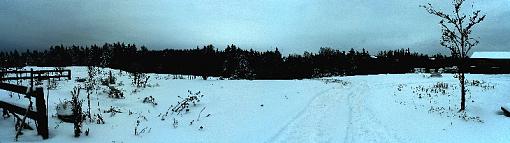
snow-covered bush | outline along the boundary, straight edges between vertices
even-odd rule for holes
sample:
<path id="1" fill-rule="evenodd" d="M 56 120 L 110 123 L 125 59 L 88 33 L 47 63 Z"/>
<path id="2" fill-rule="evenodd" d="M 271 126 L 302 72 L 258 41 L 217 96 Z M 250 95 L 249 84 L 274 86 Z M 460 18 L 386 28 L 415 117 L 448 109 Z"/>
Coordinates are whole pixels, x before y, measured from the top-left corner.
<path id="1" fill-rule="evenodd" d="M 143 87 L 145 88 L 147 84 L 150 77 L 151 76 L 147 76 L 145 73 L 137 72 L 133 72 L 132 74 L 131 72 L 132 81 L 132 85 L 138 88 Z"/>
<path id="2" fill-rule="evenodd" d="M 65 122 L 74 122 L 74 118 L 73 109 L 71 101 L 61 101 L 61 102 L 57 104 L 56 109 L 57 113 L 57 117 L 61 120 Z"/>
<path id="3" fill-rule="evenodd" d="M 188 90 L 189 95 L 187 97 L 183 98 L 180 96 L 177 97 L 183 100 L 181 101 L 179 101 L 171 110 L 171 111 L 176 113 L 179 114 L 183 111 L 187 113 L 188 112 L 190 111 L 190 105 L 196 106 L 200 101 L 199 97 L 200 98 L 202 98 L 204 95 L 199 91 L 195 93 L 191 92 L 193 91 Z"/>
<path id="4" fill-rule="evenodd" d="M 103 111 L 103 113 L 110 113 L 111 115 L 110 116 L 112 117 L 116 115 L 118 113 L 122 113 L 120 109 L 116 107 L 110 106 L 111 107 L 107 110 Z"/>
<path id="5" fill-rule="evenodd" d="M 150 96 L 146 97 L 145 97 L 142 102 L 144 103 L 148 103 L 153 105 L 154 106 L 158 105 L 158 103 L 156 102 L 154 97 Z"/>
<path id="6" fill-rule="evenodd" d="M 182 115 L 185 115 L 180 113 L 185 112 L 186 113 L 191 112 L 192 107 L 195 107 L 200 102 L 200 98 L 204 96 L 200 91 L 195 93 L 189 90 L 188 91 L 188 96 L 184 98 L 180 96 L 177 97 L 182 101 L 178 101 L 176 105 L 171 105 L 164 114 L 162 113 L 159 114 L 158 117 L 161 117 L 161 121 L 165 121 L 167 116 L 174 114 L 184 116 Z M 203 107 L 198 114 L 198 116 L 196 120 L 191 120 L 189 123 L 190 127 L 195 121 L 199 121 L 202 113 L 205 109 L 205 107 Z M 179 126 L 179 120 L 174 117 L 173 119 L 173 123 L 172 124 L 175 129 Z M 211 116 L 210 115 L 209 113 L 206 117 L 207 117 Z"/>
<path id="7" fill-rule="evenodd" d="M 111 71 L 109 71 L 109 73 L 108 77 L 107 77 L 103 79 L 101 79 L 101 84 L 105 86 L 110 86 L 108 85 L 115 84 L 116 82 L 116 77 L 113 76 Z"/>
<path id="8" fill-rule="evenodd" d="M 118 89 L 114 86 L 108 86 L 109 88 L 108 95 L 110 96 L 108 97 L 120 99 L 124 98 L 124 93 L 122 91 Z"/>

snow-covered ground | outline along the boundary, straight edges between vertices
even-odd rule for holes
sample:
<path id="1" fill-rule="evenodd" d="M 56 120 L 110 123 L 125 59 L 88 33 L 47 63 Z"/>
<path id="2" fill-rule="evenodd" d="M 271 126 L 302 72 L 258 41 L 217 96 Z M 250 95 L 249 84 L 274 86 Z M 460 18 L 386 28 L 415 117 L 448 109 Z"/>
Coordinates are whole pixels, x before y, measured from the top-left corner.
<path id="1" fill-rule="evenodd" d="M 126 73 L 119 74 L 118 69 L 111 72 L 118 78 L 116 86 L 124 92 L 125 99 L 113 99 L 103 92 L 107 88 L 98 84 L 99 89 L 92 94 L 91 107 L 93 114 L 101 114 L 106 124 L 98 124 L 86 121 L 83 126 L 83 130 L 90 129 L 90 135 L 73 138 L 73 123 L 61 123 L 56 116 L 56 105 L 64 100 L 70 100 L 73 87 L 83 85 L 73 79 L 87 77 L 87 67 L 71 67 L 73 80 L 58 81 L 58 87 L 53 90 L 45 90 L 45 95 L 49 93 L 49 116 L 50 138 L 44 141 L 35 131 L 25 130 L 19 141 L 24 142 L 203 142 L 352 142 L 358 143 L 373 142 L 506 142 L 510 140 L 510 118 L 501 115 L 500 106 L 510 102 L 510 75 L 466 75 L 470 81 L 466 113 L 458 113 L 459 99 L 458 80 L 446 73 L 442 78 L 428 78 L 421 74 L 377 75 L 327 78 L 303 80 L 220 80 L 214 77 L 208 80 L 194 79 L 174 79 L 172 75 L 150 74 L 149 87 L 139 89 L 139 92 L 133 93 L 136 88 L 132 86 L 130 76 Z M 190 106 L 190 111 L 184 114 L 170 113 L 165 116 L 169 108 L 189 95 L 189 91 L 203 95 L 196 106 Z M 0 142 L 13 142 L 15 135 L 13 117 L 0 119 Z M 28 106 L 27 100 L 14 93 L 11 97 L 9 92 L 0 90 L 0 100 L 23 106 Z M 155 97 L 156 105 L 141 102 L 148 96 Z M 104 112 L 112 107 L 119 109 L 122 113 L 113 114 Z M 87 109 L 85 90 L 81 90 L 80 98 L 85 100 L 83 110 Z M 135 135 L 135 127 L 138 131 L 145 129 L 143 133 Z M 178 122 L 174 128 L 174 119 Z M 32 120 L 30 125 L 35 126 Z M 98 77 L 106 77 L 106 74 Z"/>

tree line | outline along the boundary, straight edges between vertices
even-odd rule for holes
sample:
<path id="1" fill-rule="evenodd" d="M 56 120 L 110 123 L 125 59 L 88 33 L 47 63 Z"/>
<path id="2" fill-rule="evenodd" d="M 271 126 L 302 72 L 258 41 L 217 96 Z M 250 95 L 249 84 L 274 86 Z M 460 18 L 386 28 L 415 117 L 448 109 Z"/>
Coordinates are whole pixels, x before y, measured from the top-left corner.
<path id="1" fill-rule="evenodd" d="M 117 42 L 115 43 L 106 43 L 101 46 L 93 45 L 84 47 L 74 45 L 70 46 L 58 45 L 42 51 L 37 50 L 21 52 L 16 50 L 8 52 L 0 52 L 1 67 L 44 66 L 60 67 L 67 66 L 91 66 L 106 67 L 125 70 L 131 72 L 144 72 L 178 74 L 189 74 L 203 76 L 218 76 L 235 79 L 298 79 L 331 76 L 396 73 L 407 73 L 418 67 L 423 68 L 440 68 L 452 65 L 449 57 L 438 54 L 433 56 L 412 52 L 408 49 L 382 51 L 372 55 L 364 49 L 343 51 L 326 47 L 320 48 L 318 53 L 305 52 L 301 54 L 293 54 L 283 57 L 278 48 L 273 51 L 257 51 L 252 49 L 248 50 L 242 49 L 232 44 L 221 50 L 211 45 L 189 49 L 176 49 L 150 50 L 146 47 Z"/>

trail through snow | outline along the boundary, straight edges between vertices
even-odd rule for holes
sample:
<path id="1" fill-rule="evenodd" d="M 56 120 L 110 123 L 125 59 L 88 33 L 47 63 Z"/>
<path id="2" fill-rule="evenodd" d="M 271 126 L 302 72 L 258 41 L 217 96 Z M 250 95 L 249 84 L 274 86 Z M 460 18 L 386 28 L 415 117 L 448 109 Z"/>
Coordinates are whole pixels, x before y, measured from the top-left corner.
<path id="1" fill-rule="evenodd" d="M 371 110 L 365 107 L 364 96 L 368 96 L 367 92 L 370 88 L 365 81 L 361 81 L 345 86 L 338 85 L 334 88 L 318 94 L 308 105 L 308 106 L 295 117 L 272 138 L 267 142 L 342 142 L 355 143 L 378 142 L 402 142 L 393 130 L 388 129 L 382 122 L 375 118 Z"/>
<path id="2" fill-rule="evenodd" d="M 332 141 L 338 131 L 344 132 L 348 118 L 345 114 L 348 112 L 347 108 L 341 107 L 346 105 L 347 97 L 340 94 L 342 87 L 336 87 L 318 95 L 308 104 L 306 108 L 302 111 L 274 137 L 273 137 L 271 142 L 327 142 Z M 344 127 L 342 128 L 335 128 L 337 127 Z"/>
<path id="3" fill-rule="evenodd" d="M 389 128 L 383 123 L 374 116 L 373 112 L 368 108 L 364 99 L 371 98 L 368 96 L 376 96 L 373 94 L 368 94 L 369 89 L 371 88 L 366 81 L 362 81 L 353 86 L 353 88 L 348 96 L 349 114 L 349 124 L 344 141 L 344 142 L 355 143 L 388 142 L 394 143 L 397 142 L 403 142 L 401 138 L 397 136 L 396 131 Z"/>

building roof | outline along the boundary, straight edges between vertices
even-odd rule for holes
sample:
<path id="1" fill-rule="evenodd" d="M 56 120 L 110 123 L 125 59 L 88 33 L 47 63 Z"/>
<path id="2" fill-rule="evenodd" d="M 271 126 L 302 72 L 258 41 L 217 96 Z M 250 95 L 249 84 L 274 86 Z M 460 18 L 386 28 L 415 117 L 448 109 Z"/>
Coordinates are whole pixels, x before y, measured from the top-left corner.
<path id="1" fill-rule="evenodd" d="M 471 56 L 470 58 L 475 58 L 492 59 L 510 59 L 510 52 L 474 52 Z"/>

